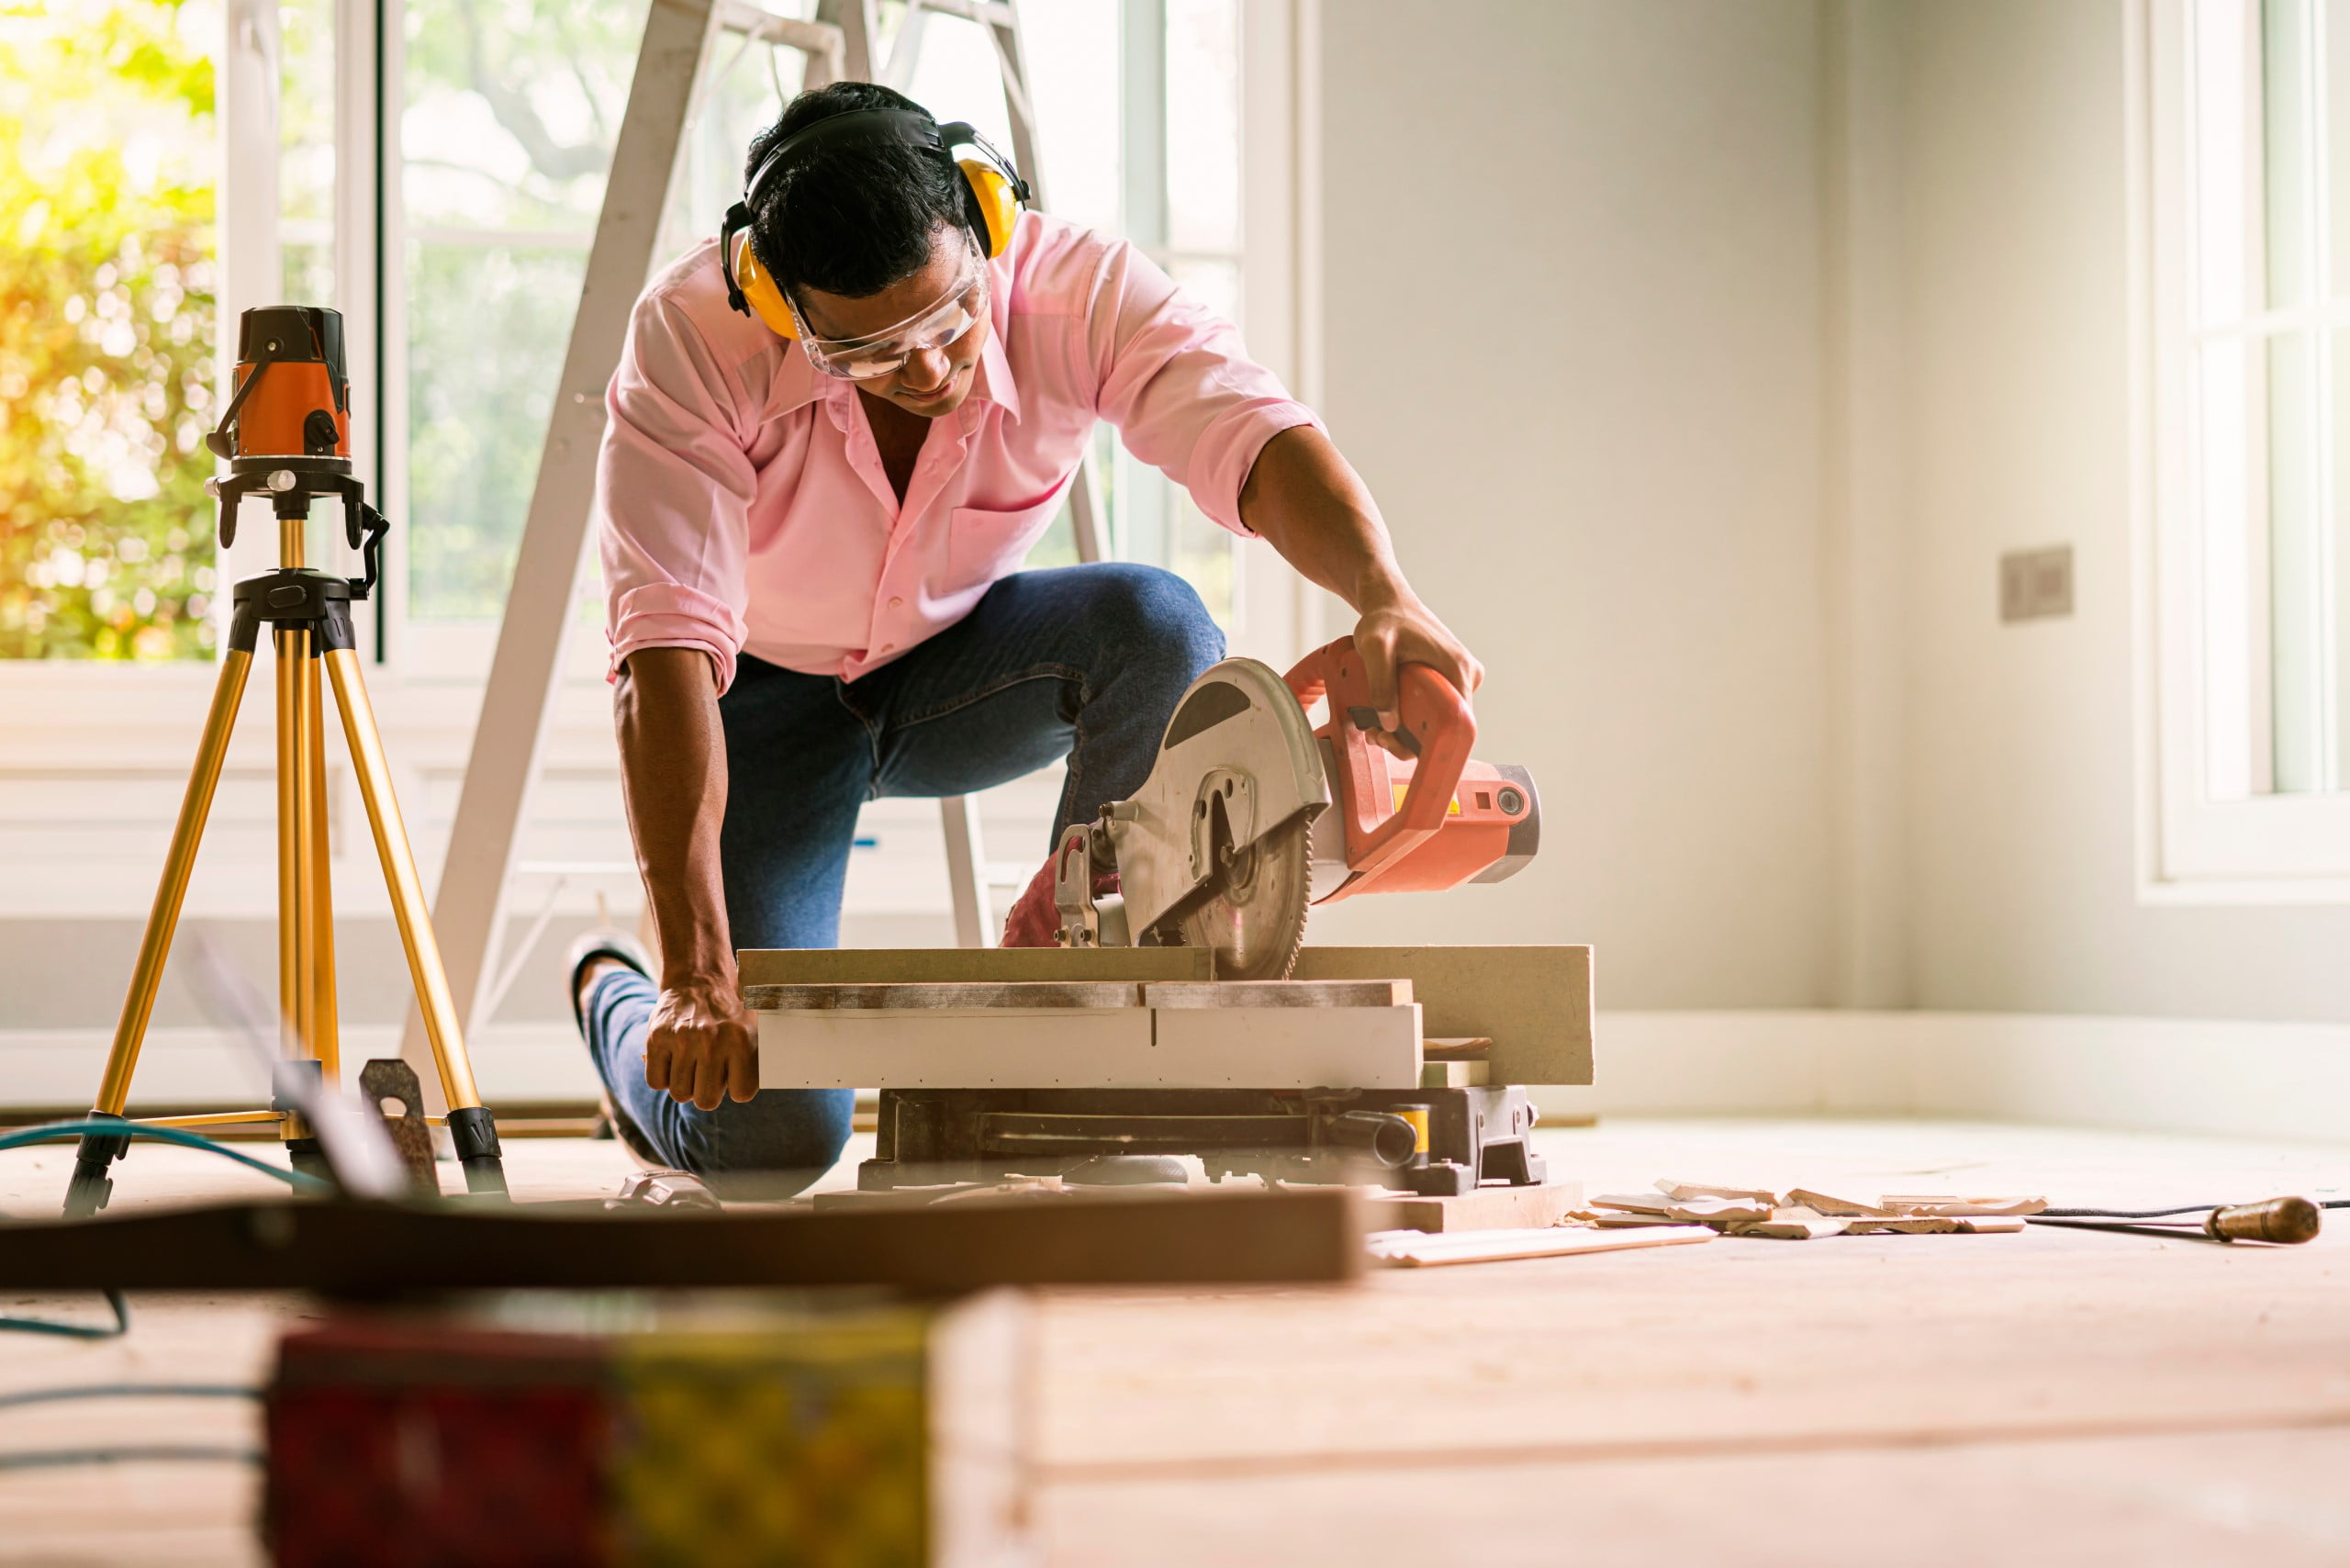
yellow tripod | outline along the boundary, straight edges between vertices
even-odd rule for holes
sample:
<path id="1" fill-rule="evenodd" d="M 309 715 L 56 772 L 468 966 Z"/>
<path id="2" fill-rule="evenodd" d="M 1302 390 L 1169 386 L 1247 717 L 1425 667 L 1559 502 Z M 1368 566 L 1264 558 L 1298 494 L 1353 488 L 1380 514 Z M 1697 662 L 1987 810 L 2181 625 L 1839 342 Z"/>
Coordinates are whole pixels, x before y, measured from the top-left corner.
<path id="1" fill-rule="evenodd" d="M 133 1075 L 263 623 L 270 625 L 275 657 L 277 848 L 281 1025 L 285 1054 L 334 1081 L 339 1061 L 325 787 L 321 665 L 333 693 L 449 1109 L 446 1123 L 472 1192 L 504 1193 L 505 1182 L 494 1118 L 480 1103 L 356 651 L 349 604 L 374 588 L 384 522 L 364 499 L 344 459 L 273 458 L 213 486 L 221 501 L 221 543 L 233 539 L 236 507 L 246 491 L 268 492 L 279 517 L 280 568 L 235 585 L 229 639 L 92 1117 L 122 1120 Z M 354 546 L 365 518 L 367 575 L 359 583 L 303 567 L 304 530 L 313 495 L 341 495 Z M 297 1167 L 323 1170 L 314 1135 L 297 1112 L 282 1103 L 269 1109 L 155 1118 L 149 1125 L 187 1126 L 276 1124 Z M 82 1137 L 65 1213 L 78 1218 L 104 1207 L 112 1190 L 109 1166 L 128 1149 L 128 1137 L 93 1133 Z"/>

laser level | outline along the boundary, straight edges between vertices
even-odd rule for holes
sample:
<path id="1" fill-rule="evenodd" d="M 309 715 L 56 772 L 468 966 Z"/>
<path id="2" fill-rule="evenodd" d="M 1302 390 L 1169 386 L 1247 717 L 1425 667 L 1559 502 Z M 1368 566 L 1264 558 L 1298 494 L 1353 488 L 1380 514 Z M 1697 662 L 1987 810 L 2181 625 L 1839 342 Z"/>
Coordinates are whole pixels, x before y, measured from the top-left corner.
<path id="1" fill-rule="evenodd" d="M 495 1119 L 480 1103 L 360 665 L 349 607 L 377 586 L 386 520 L 368 503 L 349 455 L 350 393 L 341 316 L 330 308 L 275 305 L 241 313 L 235 391 L 207 443 L 229 469 L 206 486 L 218 502 L 218 533 L 223 548 L 234 542 L 240 506 L 248 496 L 269 498 L 279 525 L 280 567 L 235 584 L 227 648 L 92 1116 L 122 1121 L 133 1074 L 263 622 L 270 624 L 275 655 L 278 913 L 281 1030 L 285 1052 L 331 1081 L 339 1070 L 320 665 L 333 693 L 447 1103 L 446 1126 L 473 1192 L 506 1191 Z M 363 554 L 364 576 L 354 580 L 306 567 L 304 532 L 313 499 L 340 498 L 348 543 Z M 314 1135 L 297 1107 L 281 1102 L 266 1109 L 154 1118 L 173 1126 L 276 1124 L 296 1166 L 327 1175 Z M 104 1208 L 113 1185 L 109 1171 L 130 1140 L 97 1132 L 83 1136 L 65 1209 L 71 1218 Z"/>

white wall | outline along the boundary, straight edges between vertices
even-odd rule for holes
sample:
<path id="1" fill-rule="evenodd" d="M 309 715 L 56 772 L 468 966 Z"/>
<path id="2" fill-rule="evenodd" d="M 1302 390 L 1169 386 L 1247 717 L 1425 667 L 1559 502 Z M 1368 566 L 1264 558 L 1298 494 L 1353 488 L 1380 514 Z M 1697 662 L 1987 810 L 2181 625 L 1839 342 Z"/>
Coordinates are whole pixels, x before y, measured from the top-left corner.
<path id="1" fill-rule="evenodd" d="M 2182 907 L 2142 902 L 2136 884 L 2126 151 L 2124 0 L 1974 0 L 1876 8 L 1898 28 L 1900 204 L 1867 218 L 1895 225 L 1902 266 L 1904 370 L 1878 392 L 1906 411 L 1908 577 L 1902 658 L 1909 698 L 1907 831 L 1911 1002 L 1919 1008 L 2323 1020 L 2350 1019 L 2350 909 L 2320 907 Z M 2002 627 L 1996 617 L 1996 555 L 2004 549 L 2062 542 L 2075 545 L 2077 612 L 2070 619 Z"/>
<path id="2" fill-rule="evenodd" d="M 1543 794 L 1542 856 L 1513 882 L 1440 895 L 1366 899 L 1316 913 L 1315 939 L 1595 942 L 1601 997 L 1609 1007 L 1787 1006 L 1823 1001 L 1830 890 L 1825 819 L 1818 14 L 1806 0 L 1331 0 L 1321 7 L 1325 409 L 1335 436 L 1379 496 L 1415 585 L 1488 664 L 1480 755 L 1531 767 Z"/>

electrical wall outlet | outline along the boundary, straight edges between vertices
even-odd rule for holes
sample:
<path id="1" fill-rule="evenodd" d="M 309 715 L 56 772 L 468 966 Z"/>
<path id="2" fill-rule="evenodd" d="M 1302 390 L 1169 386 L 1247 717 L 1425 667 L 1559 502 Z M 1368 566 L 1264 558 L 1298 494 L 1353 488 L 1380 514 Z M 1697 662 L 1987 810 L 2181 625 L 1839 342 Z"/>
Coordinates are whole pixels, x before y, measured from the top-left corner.
<path id="1" fill-rule="evenodd" d="M 2003 623 L 2071 615 L 2074 606 L 2073 548 L 2069 544 L 2003 554 L 1999 561 L 1999 608 Z"/>

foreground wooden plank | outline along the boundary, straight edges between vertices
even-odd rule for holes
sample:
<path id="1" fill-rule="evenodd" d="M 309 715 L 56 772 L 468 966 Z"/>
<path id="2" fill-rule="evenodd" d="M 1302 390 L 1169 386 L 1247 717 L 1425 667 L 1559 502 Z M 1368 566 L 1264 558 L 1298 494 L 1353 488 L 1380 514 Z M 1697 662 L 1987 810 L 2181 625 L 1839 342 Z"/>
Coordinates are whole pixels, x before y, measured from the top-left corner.
<path id="1" fill-rule="evenodd" d="M 877 1212 L 604 1210 L 600 1204 L 371 1206 L 328 1200 L 229 1204 L 78 1222 L 0 1223 L 0 1290 L 299 1290 L 370 1294 L 466 1288 L 635 1288 L 874 1284 L 921 1292 L 959 1292 L 996 1285 L 1314 1282 L 1351 1280 L 1362 1270 L 1360 1198 L 1346 1188 L 1323 1191 L 1147 1195 L 1088 1194 L 1047 1204 L 940 1206 Z"/>

